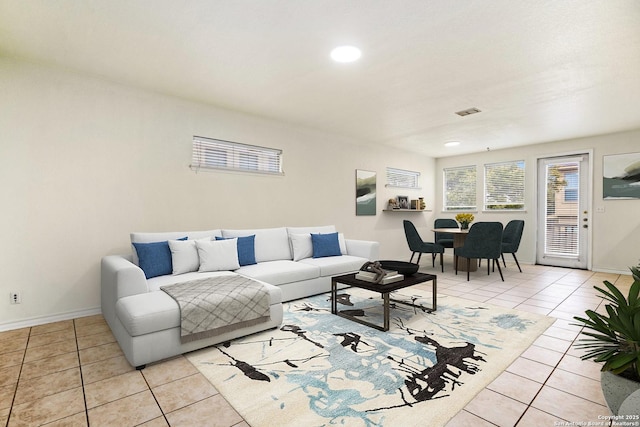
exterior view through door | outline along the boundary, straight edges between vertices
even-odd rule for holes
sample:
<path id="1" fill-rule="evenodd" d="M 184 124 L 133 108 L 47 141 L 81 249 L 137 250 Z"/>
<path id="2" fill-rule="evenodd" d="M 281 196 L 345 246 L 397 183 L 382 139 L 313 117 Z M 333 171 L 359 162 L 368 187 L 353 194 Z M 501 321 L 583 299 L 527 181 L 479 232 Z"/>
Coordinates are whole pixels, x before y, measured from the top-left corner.
<path id="1" fill-rule="evenodd" d="M 562 157 L 538 159 L 538 223 L 537 248 L 536 261 L 539 264 L 584 269 L 588 268 L 589 208 L 588 196 L 589 192 L 589 154 L 584 154 Z"/>

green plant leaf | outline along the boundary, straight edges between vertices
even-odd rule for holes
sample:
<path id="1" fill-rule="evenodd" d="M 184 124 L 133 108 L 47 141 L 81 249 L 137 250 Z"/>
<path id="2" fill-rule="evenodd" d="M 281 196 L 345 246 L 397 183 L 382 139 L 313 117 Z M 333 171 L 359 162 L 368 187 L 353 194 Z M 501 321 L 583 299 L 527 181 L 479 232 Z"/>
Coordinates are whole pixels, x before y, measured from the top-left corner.
<path id="1" fill-rule="evenodd" d="M 640 307 L 640 301 L 638 297 L 640 293 L 640 279 L 636 279 L 632 285 L 629 291 L 628 300 L 629 306 L 636 308 Z M 640 273 L 640 271 L 637 272 Z"/>
<path id="2" fill-rule="evenodd" d="M 608 288 L 609 292 L 608 292 L 603 289 L 598 287 L 593 287 L 602 293 L 607 297 L 605 298 L 614 304 L 614 305 L 627 304 L 626 299 L 623 294 L 619 291 L 617 287 L 608 281 L 604 281 L 605 286 Z"/>
<path id="3" fill-rule="evenodd" d="M 628 339 L 632 339 L 634 328 L 633 321 L 632 317 L 626 314 L 622 314 L 618 316 L 618 319 L 612 324 L 617 326 L 617 331 L 624 337 Z"/>
<path id="4" fill-rule="evenodd" d="M 624 367 L 625 369 L 629 367 L 637 358 L 636 354 L 619 354 L 610 361 L 610 369 L 618 369 Z"/>
<path id="5" fill-rule="evenodd" d="M 586 339 L 581 339 L 577 341 L 591 341 L 597 343 L 605 342 L 609 342 L 613 343 L 617 345 L 618 341 L 617 337 L 609 335 L 605 335 L 597 333 L 585 331 L 584 330 L 581 334 L 595 338 L 590 340 Z"/>

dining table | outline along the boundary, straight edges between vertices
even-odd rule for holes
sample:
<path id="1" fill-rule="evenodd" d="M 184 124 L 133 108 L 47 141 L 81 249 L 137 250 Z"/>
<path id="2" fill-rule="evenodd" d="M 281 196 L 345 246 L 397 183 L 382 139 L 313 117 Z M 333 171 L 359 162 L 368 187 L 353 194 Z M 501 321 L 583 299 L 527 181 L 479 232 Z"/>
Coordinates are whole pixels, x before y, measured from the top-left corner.
<path id="1" fill-rule="evenodd" d="M 467 234 L 469 233 L 469 229 L 453 228 L 435 228 L 431 230 L 439 233 L 448 233 L 453 235 L 453 249 L 463 246 L 466 239 Z M 469 270 L 471 272 L 477 270 L 478 263 L 477 259 L 471 259 L 469 265 L 470 265 Z M 466 266 L 466 262 L 459 262 L 458 269 L 462 271 L 467 271 Z"/>

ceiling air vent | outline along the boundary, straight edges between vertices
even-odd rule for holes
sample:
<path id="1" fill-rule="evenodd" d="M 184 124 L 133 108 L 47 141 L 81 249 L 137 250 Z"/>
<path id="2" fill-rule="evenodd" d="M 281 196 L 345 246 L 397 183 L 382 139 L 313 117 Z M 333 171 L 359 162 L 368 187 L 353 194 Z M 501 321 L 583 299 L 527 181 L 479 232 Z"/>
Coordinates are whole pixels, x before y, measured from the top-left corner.
<path id="1" fill-rule="evenodd" d="M 462 117 L 481 112 L 479 109 L 474 107 L 475 108 L 471 108 L 464 110 L 454 113 Z"/>

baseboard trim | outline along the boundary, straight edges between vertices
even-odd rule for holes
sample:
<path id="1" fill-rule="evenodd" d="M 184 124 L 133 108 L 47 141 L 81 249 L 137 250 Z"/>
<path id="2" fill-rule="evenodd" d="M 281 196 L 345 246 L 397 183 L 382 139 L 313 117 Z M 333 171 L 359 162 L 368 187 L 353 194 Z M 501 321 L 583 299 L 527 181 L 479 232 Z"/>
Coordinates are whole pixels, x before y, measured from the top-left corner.
<path id="1" fill-rule="evenodd" d="M 0 323 L 0 332 L 18 329 L 67 320 L 101 314 L 101 310 L 100 307 L 69 312 L 65 313 L 61 313 L 49 316 L 41 316 L 24 319 L 16 322 L 12 322 Z"/>
<path id="2" fill-rule="evenodd" d="M 598 268 L 593 268 L 592 271 L 597 272 L 613 274 L 618 274 L 630 276 L 631 274 L 630 270 L 626 270 L 622 271 L 623 270 L 606 269 Z"/>

